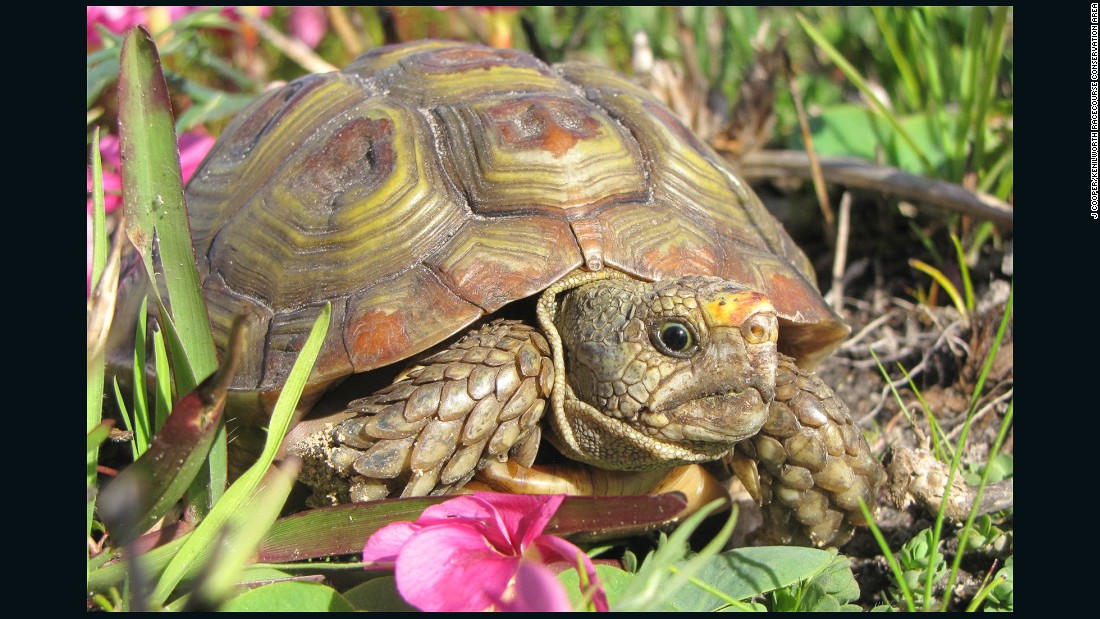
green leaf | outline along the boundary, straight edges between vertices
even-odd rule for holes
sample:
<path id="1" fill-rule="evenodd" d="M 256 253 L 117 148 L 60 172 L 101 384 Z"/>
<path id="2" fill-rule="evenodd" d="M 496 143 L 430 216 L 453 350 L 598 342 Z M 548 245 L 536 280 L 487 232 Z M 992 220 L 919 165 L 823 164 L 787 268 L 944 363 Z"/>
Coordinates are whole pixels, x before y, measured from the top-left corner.
<path id="1" fill-rule="evenodd" d="M 697 571 L 704 568 L 728 539 L 737 517 L 736 503 L 725 526 L 699 554 L 684 562 L 684 558 L 690 556 L 689 538 L 706 517 L 722 506 L 723 501 L 716 500 L 706 505 L 686 519 L 666 540 L 663 535 L 656 551 L 648 555 L 624 594 L 620 605 L 612 608 L 616 610 L 652 610 L 663 606 L 687 585 Z"/>
<path id="2" fill-rule="evenodd" d="M 151 287 L 161 307 L 170 307 L 172 312 L 161 317 L 182 333 L 195 332 L 182 341 L 187 364 L 176 368 L 176 381 L 189 380 L 192 384 L 178 383 L 181 392 L 190 391 L 197 376 L 207 376 L 215 367 L 213 346 L 199 289 L 183 196 L 176 139 L 172 124 L 171 105 L 156 49 L 144 28 L 136 27 L 128 33 L 123 46 L 119 87 L 119 119 L 123 190 L 128 236 L 141 254 L 148 274 L 152 280 L 156 266 L 153 260 L 154 250 L 159 251 L 165 270 L 168 299 L 159 299 L 160 286 Z"/>
<path id="3" fill-rule="evenodd" d="M 183 196 L 177 144 L 173 125 L 171 104 L 156 49 L 148 33 L 139 26 L 128 33 L 123 46 L 119 84 L 120 148 L 123 161 L 122 177 L 128 236 L 141 253 L 148 273 L 154 274 L 153 252 L 156 243 L 164 269 L 172 323 L 180 334 L 193 376 L 207 376 L 216 368 L 216 359 L 204 304 L 202 300 Z"/>
<path id="4" fill-rule="evenodd" d="M 112 263 L 113 282 L 107 282 L 101 287 L 99 283 L 107 265 L 104 204 L 101 159 L 99 148 L 99 133 L 98 128 L 93 131 L 92 144 L 93 198 L 92 238 L 93 246 L 92 278 L 88 312 L 87 389 L 86 419 L 89 436 L 86 465 L 86 481 L 89 492 L 87 503 L 87 525 L 86 534 L 90 536 L 96 500 L 93 490 L 95 486 L 99 447 L 106 434 L 100 440 L 94 440 L 93 433 L 101 432 L 100 428 L 104 391 L 106 341 L 114 311 L 114 301 L 117 288 L 117 266 Z"/>
<path id="5" fill-rule="evenodd" d="M 100 444 L 108 438 L 113 423 L 109 420 L 99 424 L 90 431 L 87 436 L 87 448 L 90 456 L 97 451 Z"/>
<path id="6" fill-rule="evenodd" d="M 603 563 L 595 565 L 597 576 L 608 598 L 608 602 L 611 607 L 616 607 L 622 599 L 624 594 L 636 575 Z M 584 596 L 580 586 L 579 575 L 576 569 L 569 569 L 558 574 L 558 579 L 563 585 L 575 609 L 583 600 Z"/>
<path id="7" fill-rule="evenodd" d="M 921 161 L 908 149 L 899 147 L 897 135 L 886 121 L 863 106 L 845 103 L 825 107 L 820 114 L 810 119 L 811 134 L 815 151 L 821 156 L 849 156 L 875 161 L 879 147 L 886 154 L 885 163 L 915 174 L 924 174 Z M 945 165 L 947 156 L 939 146 L 935 137 L 933 125 L 926 114 L 897 117 L 897 123 L 911 135 L 913 141 L 925 155 L 932 169 L 938 169 Z M 795 132 L 791 137 L 791 148 L 804 149 L 801 133 Z M 941 119 L 949 128 L 958 125 L 957 114 L 950 114 Z"/>
<path id="8" fill-rule="evenodd" d="M 421 497 L 382 500 L 314 509 L 285 517 L 277 521 L 259 545 L 260 561 L 273 563 L 356 553 L 360 552 L 370 535 L 387 524 L 400 521 L 415 521 L 424 509 L 453 497 Z M 613 497 L 568 496 L 545 529 L 548 534 L 563 535 L 581 532 L 627 532 L 652 527 L 668 521 L 683 510 L 686 502 L 678 492 L 656 495 Z"/>
<path id="9" fill-rule="evenodd" d="M 347 600 L 331 587 L 315 583 L 291 581 L 279 582 L 250 590 L 231 600 L 221 608 L 225 611 L 248 612 L 350 612 L 356 609 Z"/>
<path id="10" fill-rule="evenodd" d="M 731 550 L 709 559 L 696 573 L 695 580 L 721 592 L 725 597 L 735 600 L 743 600 L 764 593 L 785 587 L 801 580 L 808 580 L 823 571 L 837 555 L 834 551 L 795 547 L 759 547 Z M 687 585 L 675 593 L 661 609 L 672 611 L 713 611 L 725 609 L 730 605 L 728 601 L 697 585 Z"/>
<path id="11" fill-rule="evenodd" d="M 823 570 L 809 582 L 798 609 L 801 611 L 812 612 L 861 611 L 860 607 L 851 603 L 859 598 L 860 590 L 851 569 L 851 564 L 848 558 L 838 554 Z"/>
<path id="12" fill-rule="evenodd" d="M 555 535 L 598 532 L 603 536 L 610 534 L 623 537 L 669 523 L 683 512 L 687 505 L 684 495 L 678 492 L 631 496 L 567 496 L 547 527 L 546 532 Z"/>
<path id="13" fill-rule="evenodd" d="M 335 506 L 306 511 L 279 519 L 271 528 L 259 546 L 259 561 L 272 563 L 355 553 L 360 553 L 371 534 L 390 523 L 401 521 L 415 521 L 428 506 L 440 503 L 453 497 L 393 499 Z"/>
<path id="14" fill-rule="evenodd" d="M 382 576 L 370 580 L 347 591 L 343 594 L 345 599 L 357 610 L 375 612 L 416 612 L 417 609 L 407 604 L 397 591 L 394 576 Z"/>
<path id="15" fill-rule="evenodd" d="M 899 122 L 896 116 L 883 103 L 869 86 L 866 81 L 859 72 L 808 20 L 800 14 L 796 14 L 797 19 L 804 30 L 818 46 L 831 60 L 865 96 L 877 113 L 885 119 L 911 151 L 920 160 L 921 170 L 925 173 L 931 173 L 933 167 L 922 150 L 913 139 L 910 134 Z"/>

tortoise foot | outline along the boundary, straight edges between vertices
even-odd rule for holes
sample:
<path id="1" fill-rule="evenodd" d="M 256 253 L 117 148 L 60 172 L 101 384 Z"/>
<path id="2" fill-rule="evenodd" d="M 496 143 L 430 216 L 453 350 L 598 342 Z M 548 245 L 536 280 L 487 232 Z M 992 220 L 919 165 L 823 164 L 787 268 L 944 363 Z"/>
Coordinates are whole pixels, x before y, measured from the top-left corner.
<path id="1" fill-rule="evenodd" d="M 840 546 L 850 538 L 856 525 L 866 524 L 859 503 L 861 499 L 874 511 L 878 493 L 886 479 L 886 471 L 873 456 L 861 432 L 852 419 L 846 405 L 815 374 L 801 370 L 792 359 L 783 357 L 777 373 L 776 396 L 769 410 L 769 418 L 758 435 L 738 444 L 730 458 L 730 464 L 755 500 L 762 506 L 764 521 L 758 541 L 768 544 L 796 544 L 830 547 Z"/>

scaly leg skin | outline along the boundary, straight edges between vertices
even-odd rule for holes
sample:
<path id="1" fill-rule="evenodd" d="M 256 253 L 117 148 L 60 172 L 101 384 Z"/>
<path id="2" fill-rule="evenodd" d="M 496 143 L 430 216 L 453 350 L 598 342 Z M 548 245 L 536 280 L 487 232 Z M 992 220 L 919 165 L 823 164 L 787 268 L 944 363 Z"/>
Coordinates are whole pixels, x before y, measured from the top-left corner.
<path id="1" fill-rule="evenodd" d="M 861 497 L 874 512 L 878 492 L 887 477 L 882 465 L 873 457 L 861 432 L 854 423 L 847 407 L 814 373 L 801 370 L 791 358 L 782 355 L 777 374 L 776 396 L 769 409 L 769 418 L 757 436 L 737 444 L 731 459 L 733 469 L 754 499 L 763 507 L 764 524 L 756 541 L 766 544 L 791 544 L 838 547 L 851 537 L 854 525 L 866 524 L 858 503 Z"/>
<path id="2" fill-rule="evenodd" d="M 540 423 L 553 382 L 554 372 L 548 343 L 537 330 L 518 321 L 496 320 L 476 330 L 410 368 L 392 384 L 370 396 L 350 402 L 347 411 L 356 415 L 327 430 L 316 432 L 290 450 L 304 459 L 302 480 L 316 489 L 312 502 L 319 505 L 380 499 L 391 495 L 414 496 L 445 494 L 461 488 L 484 464 L 512 459 L 527 467 L 532 463 L 540 441 Z"/>

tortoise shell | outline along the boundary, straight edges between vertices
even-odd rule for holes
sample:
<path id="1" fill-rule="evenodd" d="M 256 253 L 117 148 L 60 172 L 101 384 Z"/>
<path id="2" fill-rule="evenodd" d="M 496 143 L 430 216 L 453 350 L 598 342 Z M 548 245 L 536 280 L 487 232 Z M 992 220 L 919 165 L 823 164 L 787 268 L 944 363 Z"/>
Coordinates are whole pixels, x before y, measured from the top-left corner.
<path id="1" fill-rule="evenodd" d="M 651 94 L 610 70 L 572 61 L 550 66 L 523 52 L 452 42 L 424 41 L 372 50 L 340 72 L 307 76 L 262 96 L 231 122 L 186 189 L 195 250 L 216 342 L 225 343 L 233 317 L 250 307 L 252 336 L 234 388 L 270 396 L 281 387 L 323 303 L 332 302 L 333 321 L 308 388 L 316 394 L 344 376 L 385 366 L 424 351 L 506 304 L 537 294 L 574 269 L 613 268 L 647 281 L 688 274 L 715 275 L 759 289 L 770 296 L 781 317 L 780 349 L 809 367 L 828 354 L 849 331 L 819 296 L 810 262 L 745 183 Z"/>

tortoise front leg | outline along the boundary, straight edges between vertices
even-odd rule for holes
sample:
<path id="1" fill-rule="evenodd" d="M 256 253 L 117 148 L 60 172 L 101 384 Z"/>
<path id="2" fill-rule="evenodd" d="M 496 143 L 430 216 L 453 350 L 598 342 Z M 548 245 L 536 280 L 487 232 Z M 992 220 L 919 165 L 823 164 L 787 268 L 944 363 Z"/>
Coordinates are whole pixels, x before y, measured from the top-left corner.
<path id="1" fill-rule="evenodd" d="M 871 454 L 865 439 L 851 418 L 848 408 L 816 374 L 802 370 L 788 357 L 782 356 L 778 367 L 775 398 L 770 407 L 768 420 L 756 436 L 737 445 L 732 456 L 733 468 L 754 499 L 762 505 L 765 520 L 759 541 L 771 544 L 799 544 L 838 547 L 851 537 L 854 525 L 865 523 L 858 501 L 862 498 L 873 511 L 877 492 L 887 477 L 883 467 Z"/>
<path id="2" fill-rule="evenodd" d="M 483 465 L 512 458 L 526 466 L 532 463 L 540 441 L 540 423 L 553 382 L 553 365 L 547 340 L 534 328 L 517 321 L 497 320 L 476 330 L 405 371 L 392 384 L 371 395 L 349 403 L 347 411 L 356 414 L 328 430 L 315 433 L 293 449 L 306 460 L 302 479 L 325 494 L 324 502 L 367 501 L 397 494 L 404 497 L 444 494 L 462 487 Z"/>

